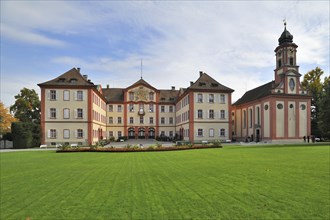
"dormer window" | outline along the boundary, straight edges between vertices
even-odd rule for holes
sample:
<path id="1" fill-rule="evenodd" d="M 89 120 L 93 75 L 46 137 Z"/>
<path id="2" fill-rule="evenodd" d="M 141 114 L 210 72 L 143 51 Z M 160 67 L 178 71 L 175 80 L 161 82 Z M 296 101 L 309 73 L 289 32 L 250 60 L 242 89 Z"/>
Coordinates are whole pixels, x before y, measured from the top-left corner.
<path id="1" fill-rule="evenodd" d="M 71 78 L 70 81 L 70 83 L 76 83 L 77 81 L 77 79 L 75 78 Z"/>
<path id="2" fill-rule="evenodd" d="M 59 77 L 58 82 L 65 82 L 65 78 L 60 78 Z"/>

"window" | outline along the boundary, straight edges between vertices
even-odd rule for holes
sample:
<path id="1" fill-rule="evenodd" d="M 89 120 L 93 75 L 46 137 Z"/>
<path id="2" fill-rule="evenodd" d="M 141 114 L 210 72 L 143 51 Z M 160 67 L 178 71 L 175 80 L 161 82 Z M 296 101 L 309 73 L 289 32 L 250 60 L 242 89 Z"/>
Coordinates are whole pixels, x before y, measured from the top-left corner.
<path id="1" fill-rule="evenodd" d="M 246 112 L 244 109 L 243 114 L 243 128 L 246 128 Z"/>
<path id="2" fill-rule="evenodd" d="M 113 124 L 113 117 L 109 117 L 109 124 Z"/>
<path id="3" fill-rule="evenodd" d="M 209 135 L 210 137 L 214 137 L 214 129 L 212 128 L 210 129 L 209 130 Z"/>
<path id="4" fill-rule="evenodd" d="M 117 107 L 117 112 L 122 112 L 122 107 L 123 106 L 119 105 Z"/>
<path id="5" fill-rule="evenodd" d="M 63 111 L 63 118 L 65 119 L 69 119 L 70 117 L 70 109 L 66 108 L 64 108 Z"/>
<path id="6" fill-rule="evenodd" d="M 225 110 L 220 110 L 220 119 L 225 119 Z"/>
<path id="7" fill-rule="evenodd" d="M 203 137 L 203 129 L 198 129 L 197 134 L 198 137 Z"/>
<path id="8" fill-rule="evenodd" d="M 134 92 L 129 92 L 129 101 L 133 101 L 134 99 Z"/>
<path id="9" fill-rule="evenodd" d="M 173 131 L 169 131 L 169 136 L 172 137 L 173 137 Z"/>
<path id="10" fill-rule="evenodd" d="M 165 106 L 161 106 L 161 112 L 165 112 Z"/>
<path id="11" fill-rule="evenodd" d="M 291 58 L 290 56 L 290 65 L 293 66 L 294 64 L 294 62 L 292 61 L 294 61 L 292 56 Z"/>
<path id="12" fill-rule="evenodd" d="M 81 101 L 83 100 L 83 91 L 77 91 L 76 96 L 76 100 Z"/>
<path id="13" fill-rule="evenodd" d="M 220 129 L 220 136 L 223 137 L 225 136 L 225 129 Z"/>
<path id="14" fill-rule="evenodd" d="M 143 124 L 144 122 L 144 117 L 142 116 L 140 116 L 140 124 Z"/>
<path id="15" fill-rule="evenodd" d="M 267 104 L 264 106 L 265 111 L 266 110 L 268 110 L 268 108 L 269 108 Z"/>
<path id="16" fill-rule="evenodd" d="M 300 108 L 301 106 L 301 110 L 305 110 L 306 109 L 306 105 L 305 104 L 301 104 Z"/>
<path id="17" fill-rule="evenodd" d="M 173 117 L 170 117 L 169 120 L 169 124 L 173 124 Z"/>
<path id="18" fill-rule="evenodd" d="M 134 112 L 134 104 L 130 103 L 129 106 L 129 110 L 130 112 Z"/>
<path id="19" fill-rule="evenodd" d="M 149 94 L 149 100 L 152 101 L 154 100 L 154 94 L 155 93 L 151 92 Z"/>
<path id="20" fill-rule="evenodd" d="M 118 137 L 122 137 L 122 132 L 120 131 L 118 131 Z"/>
<path id="21" fill-rule="evenodd" d="M 50 108 L 50 118 L 52 119 L 56 119 L 56 108 Z"/>
<path id="22" fill-rule="evenodd" d="M 77 117 L 78 119 L 82 119 L 83 117 L 83 109 L 79 108 L 77 110 Z"/>
<path id="23" fill-rule="evenodd" d="M 131 124 L 135 123 L 134 122 L 134 118 L 132 117 L 130 117 L 129 122 Z"/>
<path id="24" fill-rule="evenodd" d="M 149 104 L 149 112 L 154 112 L 154 105 L 153 104 Z"/>
<path id="25" fill-rule="evenodd" d="M 209 117 L 210 119 L 214 119 L 214 110 L 210 109 L 212 110 L 209 110 Z"/>
<path id="26" fill-rule="evenodd" d="M 108 135 L 109 133 L 109 137 L 113 137 L 113 131 L 109 131 Z"/>
<path id="27" fill-rule="evenodd" d="M 69 101 L 70 99 L 70 91 L 68 90 L 64 90 L 63 93 L 63 100 L 65 101 Z"/>
<path id="28" fill-rule="evenodd" d="M 197 118 L 202 119 L 203 117 L 203 110 L 199 109 L 197 112 Z"/>
<path id="29" fill-rule="evenodd" d="M 169 106 L 169 112 L 173 112 L 174 110 L 173 106 Z"/>
<path id="30" fill-rule="evenodd" d="M 277 103 L 277 108 L 279 109 L 283 109 L 283 104 L 279 103 L 278 105 Z"/>
<path id="31" fill-rule="evenodd" d="M 199 93 L 198 95 L 198 99 L 197 102 L 199 103 L 203 103 L 203 94 Z"/>
<path id="32" fill-rule="evenodd" d="M 165 131 L 161 131 L 160 136 L 165 136 Z"/>
<path id="33" fill-rule="evenodd" d="M 278 68 L 282 66 L 281 63 L 282 65 L 281 60 L 282 59 L 279 59 L 278 62 Z"/>
<path id="34" fill-rule="evenodd" d="M 81 129 L 77 129 L 77 138 L 83 138 L 83 130 Z"/>
<path id="35" fill-rule="evenodd" d="M 220 94 L 220 103 L 224 104 L 225 102 L 225 95 L 224 94 Z"/>
<path id="36" fill-rule="evenodd" d="M 117 118 L 117 123 L 120 124 L 122 123 L 122 118 L 120 117 Z"/>
<path id="37" fill-rule="evenodd" d="M 50 90 L 50 100 L 56 100 L 57 98 L 57 94 L 56 90 Z"/>
<path id="38" fill-rule="evenodd" d="M 55 139 L 57 135 L 55 134 L 57 134 L 56 129 L 50 129 L 49 132 L 49 138 L 51 138 Z"/>
<path id="39" fill-rule="evenodd" d="M 209 94 L 209 103 L 214 103 L 214 94 Z"/>
<path id="40" fill-rule="evenodd" d="M 154 123 L 153 117 L 150 117 L 149 119 L 149 123 L 152 124 Z"/>
<path id="41" fill-rule="evenodd" d="M 109 112 L 113 112 L 113 105 L 109 105 Z"/>
<path id="42" fill-rule="evenodd" d="M 68 129 L 64 129 L 63 132 L 63 138 L 65 139 L 69 139 L 70 137 L 70 130 Z"/>
<path id="43" fill-rule="evenodd" d="M 252 123 L 253 125 L 252 121 L 253 123 L 253 116 L 252 113 L 253 115 L 252 110 L 253 109 L 249 109 L 249 127 L 252 128 Z"/>
<path id="44" fill-rule="evenodd" d="M 161 124 L 165 124 L 165 118 L 163 117 L 161 117 Z"/>
<path id="45" fill-rule="evenodd" d="M 260 125 L 260 107 L 257 107 L 257 124 Z"/>

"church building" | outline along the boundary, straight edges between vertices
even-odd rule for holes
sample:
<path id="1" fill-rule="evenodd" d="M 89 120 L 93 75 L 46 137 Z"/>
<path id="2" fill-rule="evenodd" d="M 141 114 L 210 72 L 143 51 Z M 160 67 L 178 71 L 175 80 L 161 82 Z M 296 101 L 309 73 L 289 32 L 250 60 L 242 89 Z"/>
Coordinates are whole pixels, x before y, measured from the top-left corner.
<path id="1" fill-rule="evenodd" d="M 311 98 L 302 87 L 300 81 L 301 74 L 299 72 L 299 67 L 297 64 L 297 50 L 298 46 L 293 42 L 293 37 L 287 29 L 285 23 L 285 28 L 278 41 L 279 43 L 275 50 L 275 59 L 276 63 L 274 73 L 274 80 L 249 91 L 248 91 L 238 100 L 232 106 L 231 111 L 232 129 L 233 139 L 239 141 L 273 141 L 277 142 L 286 141 L 301 141 L 303 137 L 311 135 L 311 114 Z"/>

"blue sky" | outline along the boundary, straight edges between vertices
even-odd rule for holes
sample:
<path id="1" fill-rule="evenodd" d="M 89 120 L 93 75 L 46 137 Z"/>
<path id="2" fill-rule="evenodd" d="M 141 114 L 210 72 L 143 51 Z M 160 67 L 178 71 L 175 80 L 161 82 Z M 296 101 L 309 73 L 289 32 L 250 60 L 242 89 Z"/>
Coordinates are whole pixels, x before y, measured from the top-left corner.
<path id="1" fill-rule="evenodd" d="M 190 81 L 196 81 L 200 71 L 204 71 L 222 84 L 235 90 L 233 94 L 233 102 L 247 91 L 273 80 L 275 64 L 274 50 L 278 45 L 278 40 L 284 28 L 283 19 L 287 20 L 287 28 L 293 36 L 293 40 L 298 46 L 297 61 L 302 75 L 318 66 L 324 70 L 325 75 L 329 75 L 329 1 L 155 1 L 1 1 L 1 101 L 8 107 L 15 102 L 14 96 L 25 87 L 41 92 L 37 84 L 54 78 L 74 67 L 80 67 L 82 74 L 86 74 L 96 84 L 100 84 L 104 87 L 108 84 L 112 87 L 127 87 L 140 79 L 140 63 L 143 58 L 143 78 L 157 89 L 169 89 L 173 86 L 187 88 Z"/>

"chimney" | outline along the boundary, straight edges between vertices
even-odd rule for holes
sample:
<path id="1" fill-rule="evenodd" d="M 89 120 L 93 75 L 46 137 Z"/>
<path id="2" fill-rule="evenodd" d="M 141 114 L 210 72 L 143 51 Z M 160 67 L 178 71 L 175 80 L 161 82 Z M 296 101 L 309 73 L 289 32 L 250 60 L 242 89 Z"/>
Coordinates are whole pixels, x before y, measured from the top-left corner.
<path id="1" fill-rule="evenodd" d="M 190 86 L 192 86 L 194 82 L 192 81 L 190 81 Z"/>
<path id="2" fill-rule="evenodd" d="M 200 75 L 201 77 L 203 73 L 203 71 L 199 71 Z"/>
<path id="3" fill-rule="evenodd" d="M 175 86 L 172 86 L 171 89 L 174 90 L 175 90 Z"/>
<path id="4" fill-rule="evenodd" d="M 80 74 L 80 68 L 78 66 L 77 70 Z"/>
<path id="5" fill-rule="evenodd" d="M 83 77 L 86 79 L 84 80 L 88 80 L 88 75 L 83 75 Z"/>
<path id="6" fill-rule="evenodd" d="M 109 84 L 107 84 L 107 89 L 109 89 Z"/>

